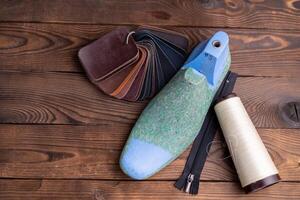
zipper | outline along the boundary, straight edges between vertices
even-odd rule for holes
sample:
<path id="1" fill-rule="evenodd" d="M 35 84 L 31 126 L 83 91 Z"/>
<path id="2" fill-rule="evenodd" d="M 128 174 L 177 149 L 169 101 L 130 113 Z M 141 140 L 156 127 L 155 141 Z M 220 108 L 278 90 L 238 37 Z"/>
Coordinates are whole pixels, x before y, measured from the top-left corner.
<path id="1" fill-rule="evenodd" d="M 217 92 L 214 98 L 200 130 L 193 143 L 192 148 L 189 155 L 187 160 L 182 174 L 176 182 L 174 186 L 180 190 L 184 190 L 187 193 L 194 194 L 198 194 L 200 176 L 204 166 L 207 156 L 207 150 L 209 151 L 209 148 L 207 149 L 207 145 L 212 142 L 216 133 L 219 128 L 218 121 L 214 112 L 213 107 L 217 100 L 233 92 L 233 88 L 237 78 L 237 74 L 229 71 Z"/>

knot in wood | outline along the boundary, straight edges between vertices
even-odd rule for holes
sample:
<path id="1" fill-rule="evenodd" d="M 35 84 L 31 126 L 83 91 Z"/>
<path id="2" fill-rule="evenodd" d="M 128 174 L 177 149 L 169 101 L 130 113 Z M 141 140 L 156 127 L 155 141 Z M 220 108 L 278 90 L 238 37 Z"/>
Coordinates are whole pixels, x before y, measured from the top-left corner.
<path id="1" fill-rule="evenodd" d="M 106 199 L 104 195 L 104 192 L 98 189 L 97 188 L 94 192 L 94 200 L 105 200 Z"/>
<path id="2" fill-rule="evenodd" d="M 291 125 L 295 127 L 300 127 L 300 102 L 298 101 L 291 101 L 289 102 L 288 102 L 281 104 L 279 109 L 279 113 L 284 121 Z"/>

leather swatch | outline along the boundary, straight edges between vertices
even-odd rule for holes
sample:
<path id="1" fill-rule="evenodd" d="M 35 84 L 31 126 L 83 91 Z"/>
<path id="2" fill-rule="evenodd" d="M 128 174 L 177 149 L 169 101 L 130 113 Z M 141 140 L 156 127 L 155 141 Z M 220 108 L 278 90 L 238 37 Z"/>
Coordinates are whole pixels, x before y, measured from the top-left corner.
<path id="1" fill-rule="evenodd" d="M 155 27 L 146 26 L 142 26 L 137 28 L 134 32 L 130 32 L 129 28 L 119 28 L 112 31 L 103 36 L 99 39 L 84 47 L 78 53 L 79 58 L 90 80 L 105 93 L 116 98 L 131 101 L 137 101 L 146 99 L 155 95 L 174 75 L 180 68 L 184 62 L 188 53 L 188 39 L 183 35 L 176 32 Z"/>

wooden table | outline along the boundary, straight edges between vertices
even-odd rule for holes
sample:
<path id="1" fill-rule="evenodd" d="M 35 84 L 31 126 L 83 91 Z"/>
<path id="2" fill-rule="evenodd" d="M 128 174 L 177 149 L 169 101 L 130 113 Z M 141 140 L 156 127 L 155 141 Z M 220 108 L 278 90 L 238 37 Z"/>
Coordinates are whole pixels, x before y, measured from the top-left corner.
<path id="1" fill-rule="evenodd" d="M 88 0 L 84 1 L 74 0 L 48 0 L 1 0 L 0 5 L 0 174 L 0 199 L 143 199 L 278 199 L 300 199 L 300 43 L 300 1 L 260 0 L 247 1 L 235 0 L 218 1 L 214 0 L 150 0 L 144 1 Z M 216 30 L 223 30 L 229 33 L 232 56 L 231 70 L 240 74 L 234 91 L 240 96 L 272 157 L 280 172 L 282 182 L 259 192 L 246 195 L 240 188 L 236 173 L 229 161 L 220 159 L 225 150 L 220 141 L 213 144 L 213 150 L 206 163 L 201 179 L 199 196 L 190 196 L 175 189 L 172 185 L 181 173 L 188 153 L 188 150 L 169 166 L 146 181 L 132 181 L 120 171 L 118 161 L 120 152 L 131 128 L 147 102 L 137 103 L 130 103 L 108 97 L 94 87 L 87 79 L 78 61 L 77 54 L 79 48 L 100 37 L 118 26 L 132 26 L 141 24 L 156 25 L 184 33 L 189 36 L 192 45 L 211 36 Z"/>

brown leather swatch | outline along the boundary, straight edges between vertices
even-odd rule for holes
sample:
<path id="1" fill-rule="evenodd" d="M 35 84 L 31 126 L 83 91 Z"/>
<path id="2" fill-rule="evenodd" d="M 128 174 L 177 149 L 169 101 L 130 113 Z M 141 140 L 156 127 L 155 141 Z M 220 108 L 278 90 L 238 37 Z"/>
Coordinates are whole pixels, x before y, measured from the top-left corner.
<path id="1" fill-rule="evenodd" d="M 81 62 L 85 70 L 89 77 L 93 82 L 101 80 L 107 77 L 123 67 L 130 63 L 135 59 L 137 59 L 138 53 L 137 47 L 132 37 L 129 37 L 128 44 L 126 44 L 126 41 L 129 31 L 127 28 L 120 28 L 116 29 L 90 44 L 84 47 L 79 51 L 78 55 Z"/>
<path id="2" fill-rule="evenodd" d="M 148 50 L 146 46 L 147 55 L 146 59 L 142 67 L 139 71 L 136 78 L 132 84 L 132 85 L 127 93 L 123 98 L 123 99 L 131 101 L 137 101 L 141 93 L 146 76 L 147 69 L 149 66 L 149 59 L 151 58 L 149 48 Z"/>
<path id="3" fill-rule="evenodd" d="M 114 73 L 108 77 L 102 80 L 98 81 L 95 82 L 96 85 L 103 91 L 108 94 L 109 94 L 116 90 L 118 87 L 124 80 L 128 75 L 138 61 L 139 60 L 134 60 L 134 62 L 129 64 L 118 71 Z"/>
<path id="4" fill-rule="evenodd" d="M 139 47 L 138 49 L 141 51 L 140 57 L 138 61 L 135 65 L 134 67 L 125 79 L 116 90 L 112 93 L 110 94 L 113 96 L 120 99 L 124 97 L 127 93 L 132 85 L 134 81 L 137 76 L 138 72 L 141 70 L 145 63 L 144 63 L 146 59 L 147 55 L 147 51 L 144 47 L 140 46 Z"/>

